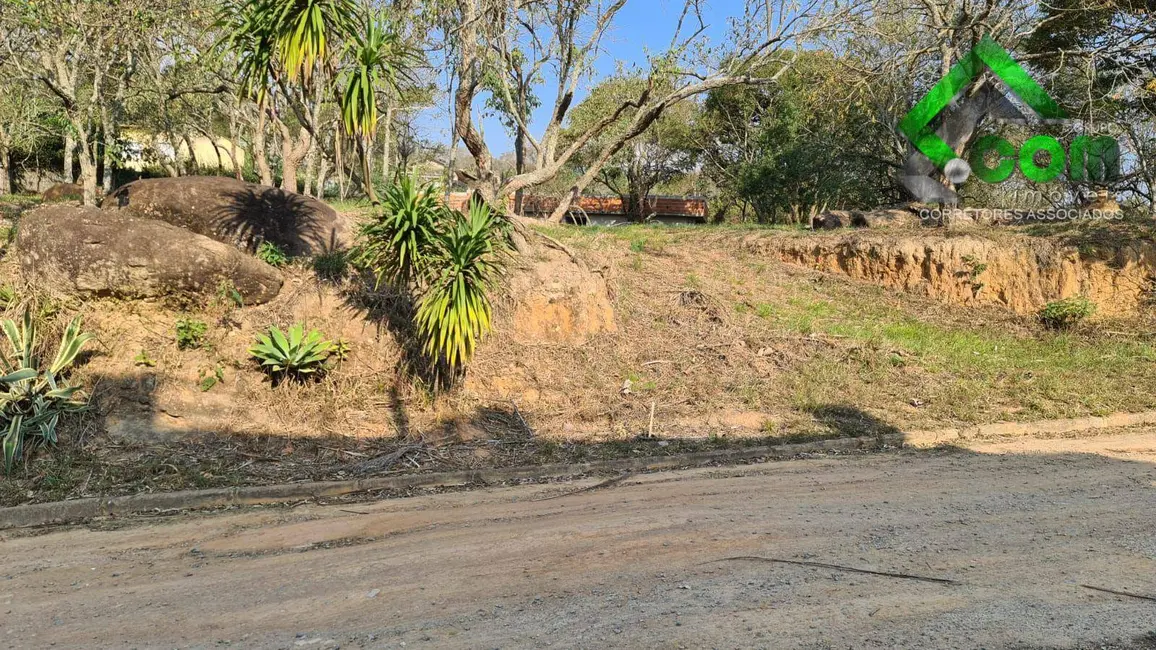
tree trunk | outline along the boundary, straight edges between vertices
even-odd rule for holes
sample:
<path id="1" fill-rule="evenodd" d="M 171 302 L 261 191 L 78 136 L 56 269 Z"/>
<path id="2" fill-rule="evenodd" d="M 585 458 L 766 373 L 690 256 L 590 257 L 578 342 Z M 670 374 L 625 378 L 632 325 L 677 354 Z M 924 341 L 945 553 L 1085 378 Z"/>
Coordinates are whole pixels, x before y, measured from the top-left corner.
<path id="1" fill-rule="evenodd" d="M 10 152 L 9 147 L 4 139 L 4 135 L 0 132 L 0 195 L 8 195 L 12 193 L 11 173 Z"/>
<path id="2" fill-rule="evenodd" d="M 329 160 L 327 156 L 322 155 L 319 165 L 315 187 L 315 199 L 324 200 L 325 186 L 329 169 Z"/>
<path id="3" fill-rule="evenodd" d="M 393 136 L 392 131 L 392 123 L 394 107 L 392 97 L 388 101 L 385 113 L 385 125 L 382 150 L 382 160 L 381 175 L 383 182 L 387 185 L 392 182 L 390 171 L 392 162 L 391 153 L 391 144 Z"/>
<path id="4" fill-rule="evenodd" d="M 90 143 L 83 139 L 80 143 L 79 161 L 80 165 L 80 180 L 83 190 L 83 202 L 85 206 L 97 206 L 98 184 L 97 165 L 95 159 L 94 143 Z"/>
<path id="5" fill-rule="evenodd" d="M 113 190 L 113 169 L 115 156 L 113 146 L 117 137 L 115 125 L 113 125 L 109 110 L 103 107 L 101 111 L 102 123 L 103 147 L 103 168 L 102 189 L 105 196 Z"/>
<path id="6" fill-rule="evenodd" d="M 518 127 L 514 141 L 515 163 L 515 175 L 521 175 L 525 170 L 525 155 L 526 139 L 524 131 Z M 525 191 L 524 188 L 519 188 L 515 193 L 513 211 L 515 215 L 523 216 L 524 195 Z"/>
<path id="7" fill-rule="evenodd" d="M 302 128 L 295 142 L 292 138 L 288 128 L 283 122 L 278 121 L 278 126 L 281 131 L 282 171 L 282 179 L 281 188 L 295 193 L 299 190 L 297 174 L 298 168 L 307 153 L 312 140 L 308 131 Z"/>
<path id="8" fill-rule="evenodd" d="M 266 128 L 267 122 L 264 107 L 258 107 L 259 115 L 254 132 L 252 142 L 253 157 L 258 170 L 261 184 L 270 187 L 274 186 L 272 171 L 268 158 L 266 138 Z"/>
<path id="9" fill-rule="evenodd" d="M 75 153 L 76 145 L 74 137 L 70 131 L 66 131 L 64 135 L 63 158 L 63 177 L 65 183 L 71 183 L 75 181 L 73 160 Z"/>
<path id="10" fill-rule="evenodd" d="M 343 158 L 342 141 L 342 136 L 338 128 L 334 134 L 335 158 L 336 170 L 339 188 L 339 197 L 343 202 L 346 198 L 345 171 Z"/>
<path id="11" fill-rule="evenodd" d="M 317 144 L 315 139 L 311 144 L 305 158 L 305 174 L 304 185 L 302 193 L 310 196 L 314 196 L 313 185 L 316 176 L 317 160 Z"/>
<path id="12" fill-rule="evenodd" d="M 371 164 L 371 146 L 367 146 L 366 138 L 362 136 L 357 136 L 356 141 L 362 162 L 362 168 L 363 184 L 366 195 L 371 204 L 378 205 L 378 200 L 375 191 L 372 175 Z"/>

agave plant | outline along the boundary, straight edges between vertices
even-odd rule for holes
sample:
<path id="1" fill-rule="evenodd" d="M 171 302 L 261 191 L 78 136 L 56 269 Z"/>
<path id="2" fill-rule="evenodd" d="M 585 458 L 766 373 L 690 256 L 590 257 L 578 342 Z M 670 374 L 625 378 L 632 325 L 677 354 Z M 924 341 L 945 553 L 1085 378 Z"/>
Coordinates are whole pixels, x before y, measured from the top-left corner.
<path id="1" fill-rule="evenodd" d="M 298 379 L 317 373 L 325 368 L 325 364 L 334 348 L 334 343 L 323 339 L 323 335 L 317 330 L 311 330 L 306 336 L 303 324 L 298 323 L 290 327 L 287 334 L 274 325 L 267 333 L 259 335 L 256 343 L 249 351 L 250 355 L 258 360 L 262 368 L 276 380 L 286 377 Z"/>
<path id="2" fill-rule="evenodd" d="M 470 360 L 478 342 L 491 328 L 491 305 L 488 294 L 501 274 L 501 256 L 505 240 L 505 222 L 494 214 L 486 204 L 474 201 L 470 204 L 467 215 L 458 214 L 454 225 L 442 233 L 431 252 L 429 264 L 425 268 L 428 275 L 416 312 L 415 319 L 425 354 L 431 359 L 442 362 L 454 372 Z"/>
<path id="3" fill-rule="evenodd" d="M 0 427 L 6 472 L 10 472 L 16 460 L 20 459 L 29 438 L 38 438 L 41 444 L 55 444 L 57 440 L 56 428 L 61 415 L 83 409 L 86 403 L 76 397 L 79 387 L 69 386 L 61 377 L 75 360 L 84 345 L 94 337 L 90 334 L 81 332 L 81 321 L 79 317 L 72 320 L 64 332 L 54 359 L 47 368 L 41 369 L 38 353 L 38 332 L 30 309 L 25 309 L 21 324 L 7 318 L 0 325 L 9 344 L 10 354 L 0 351 Z"/>
<path id="4" fill-rule="evenodd" d="M 355 265 L 369 270 L 375 275 L 378 285 L 384 282 L 403 289 L 408 288 L 418 280 L 438 237 L 438 229 L 446 220 L 446 210 L 439 200 L 437 189 L 432 184 L 420 185 L 412 178 L 404 178 L 385 191 L 381 209 L 373 218 L 360 226 L 357 246 L 353 255 Z"/>

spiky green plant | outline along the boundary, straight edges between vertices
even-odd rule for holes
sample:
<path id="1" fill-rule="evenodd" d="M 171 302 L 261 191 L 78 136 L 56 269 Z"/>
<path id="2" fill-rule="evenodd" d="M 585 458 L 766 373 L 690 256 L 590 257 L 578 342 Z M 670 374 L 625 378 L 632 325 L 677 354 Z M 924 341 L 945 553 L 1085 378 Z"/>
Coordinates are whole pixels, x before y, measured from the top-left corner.
<path id="1" fill-rule="evenodd" d="M 0 432 L 4 456 L 5 471 L 10 472 L 15 462 L 22 457 L 29 438 L 37 438 L 40 444 L 56 444 L 57 438 L 56 429 L 61 415 L 83 409 L 86 403 L 76 397 L 79 387 L 69 386 L 62 376 L 73 363 L 84 345 L 94 337 L 90 334 L 81 332 L 81 320 L 78 316 L 70 322 L 62 337 L 53 360 L 47 368 L 41 368 L 38 345 L 38 333 L 31 309 L 25 309 L 21 324 L 7 318 L 0 325 L 9 344 L 10 352 L 0 351 Z"/>
<path id="2" fill-rule="evenodd" d="M 274 325 L 267 333 L 259 335 L 256 343 L 248 352 L 260 362 L 262 368 L 276 381 L 286 378 L 299 380 L 322 371 L 335 346 L 331 341 L 325 340 L 319 331 L 311 330 L 306 336 L 303 323 L 297 323 L 290 327 L 287 334 Z"/>
<path id="3" fill-rule="evenodd" d="M 309 83 L 318 64 L 332 68 L 331 43 L 340 42 L 354 31 L 354 17 L 359 10 L 354 0 L 230 0 L 222 4 L 218 14 L 218 25 L 224 33 L 223 44 L 238 55 L 238 72 L 241 87 L 260 101 L 264 98 L 268 88 L 275 84 L 273 76 L 281 76 L 291 82 Z"/>
<path id="4" fill-rule="evenodd" d="M 452 372 L 456 372 L 471 359 L 478 342 L 492 328 L 491 304 L 488 294 L 499 278 L 501 271 L 501 257 L 505 244 L 505 223 L 483 203 L 475 201 L 470 203 L 467 215 L 457 214 L 452 226 L 441 232 L 429 254 L 429 263 L 423 267 L 426 276 L 415 316 L 415 321 L 427 357 L 446 366 Z"/>
<path id="5" fill-rule="evenodd" d="M 359 226 L 358 244 L 353 253 L 353 261 L 356 266 L 369 270 L 375 275 L 378 285 L 385 283 L 404 290 L 420 279 L 423 268 L 438 236 L 438 229 L 447 219 L 447 211 L 439 199 L 436 187 L 431 184 L 419 185 L 413 178 L 403 178 L 384 192 L 381 208 L 374 216 Z"/>

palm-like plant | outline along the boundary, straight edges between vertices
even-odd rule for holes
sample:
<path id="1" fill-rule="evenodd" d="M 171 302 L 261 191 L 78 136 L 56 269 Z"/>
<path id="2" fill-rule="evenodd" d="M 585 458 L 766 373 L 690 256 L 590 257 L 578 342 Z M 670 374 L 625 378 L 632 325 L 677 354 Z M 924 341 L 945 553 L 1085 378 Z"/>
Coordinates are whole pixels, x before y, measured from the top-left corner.
<path id="1" fill-rule="evenodd" d="M 421 185 L 411 178 L 403 178 L 385 191 L 381 208 L 374 217 L 360 226 L 357 246 L 354 252 L 354 263 L 359 267 L 367 269 L 375 274 L 378 285 L 384 282 L 400 289 L 406 289 L 419 279 L 422 264 L 426 262 L 438 234 L 439 225 L 446 220 L 447 211 L 440 201 L 436 187 L 431 184 Z"/>
<path id="2" fill-rule="evenodd" d="M 39 437 L 41 444 L 55 444 L 57 440 L 56 427 L 62 414 L 83 409 L 86 403 L 76 398 L 79 387 L 69 386 L 61 376 L 75 360 L 84 345 L 94 337 L 90 334 L 81 332 L 81 321 L 78 316 L 67 325 L 52 363 L 45 369 L 41 369 L 38 351 L 38 332 L 30 309 L 26 309 L 21 324 L 7 318 L 0 325 L 9 344 L 10 354 L 0 351 L 0 427 L 6 472 L 10 471 L 16 460 L 22 457 L 28 437 Z"/>
<path id="3" fill-rule="evenodd" d="M 332 68 L 331 43 L 341 43 L 353 33 L 358 7 L 354 0 L 228 0 L 218 12 L 218 22 L 225 32 L 224 43 L 239 56 L 238 71 L 241 75 L 242 86 L 254 96 L 263 97 L 269 84 L 280 78 L 289 82 L 301 82 L 308 85 L 318 64 Z"/>
<path id="4" fill-rule="evenodd" d="M 340 107 L 344 131 L 356 138 L 363 164 L 364 190 L 373 203 L 377 202 L 369 170 L 368 150 L 364 141 L 373 137 L 378 119 L 377 95 L 384 90 L 396 90 L 398 77 L 411 60 L 410 54 L 384 17 L 367 13 L 353 0 L 227 0 L 218 14 L 218 22 L 225 34 L 222 44 L 238 56 L 237 69 L 243 91 L 263 106 L 269 87 L 285 83 L 300 83 L 303 89 L 312 89 L 314 71 L 326 70 L 326 78 L 335 79 L 343 69 L 344 88 L 334 85 L 331 90 Z"/>
<path id="5" fill-rule="evenodd" d="M 352 34 L 347 46 L 347 57 L 350 63 L 346 71 L 345 88 L 339 99 L 343 125 L 346 132 L 355 137 L 362 162 L 364 178 L 369 179 L 371 174 L 366 144 L 375 134 L 378 120 L 377 93 L 383 89 L 396 90 L 398 69 L 408 57 L 400 39 L 381 16 L 365 19 L 363 29 Z M 366 195 L 373 204 L 378 202 L 372 182 L 365 182 Z"/>
<path id="6" fill-rule="evenodd" d="M 491 306 L 488 293 L 500 276 L 505 223 L 483 203 L 475 201 L 470 204 L 467 215 L 457 214 L 456 222 L 439 237 L 430 255 L 431 259 L 426 267 L 428 278 L 417 308 L 415 319 L 425 354 L 430 358 L 442 362 L 454 373 L 471 359 L 478 342 L 492 327 Z"/>

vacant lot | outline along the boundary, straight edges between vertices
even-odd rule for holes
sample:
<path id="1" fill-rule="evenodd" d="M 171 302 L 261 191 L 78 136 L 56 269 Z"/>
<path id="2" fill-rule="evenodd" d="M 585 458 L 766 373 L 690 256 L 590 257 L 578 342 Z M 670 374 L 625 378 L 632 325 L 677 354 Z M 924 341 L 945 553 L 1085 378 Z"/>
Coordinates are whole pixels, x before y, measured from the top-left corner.
<path id="1" fill-rule="evenodd" d="M 199 305 L 73 299 L 16 286 L 18 298 L 35 297 L 57 328 L 76 312 L 99 337 L 75 375 L 93 396 L 93 410 L 67 424 L 59 450 L 38 456 L 0 487 L 1 504 L 137 491 L 355 477 L 369 474 L 582 460 L 616 455 L 668 453 L 732 444 L 769 443 L 1006 421 L 1083 416 L 1156 408 L 1156 328 L 1149 312 L 1124 320 L 1099 320 L 1065 333 L 1048 330 L 1033 319 L 990 307 L 960 307 L 779 263 L 742 244 L 751 237 L 805 237 L 803 232 L 768 228 L 542 228 L 607 280 L 618 328 L 572 346 L 515 339 L 509 304 L 500 304 L 496 332 L 484 341 L 464 381 L 440 395 L 408 373 L 405 333 L 390 322 L 396 307 L 389 295 L 368 293 L 354 280 L 322 281 L 305 259 L 285 267 L 286 287 L 266 306 L 235 308 L 217 301 Z M 348 356 L 320 382 L 272 387 L 246 353 L 256 331 L 301 321 L 349 344 Z M 181 320 L 203 321 L 208 329 L 200 346 L 179 350 L 174 326 Z M 11 254 L 0 260 L 6 278 L 17 275 Z M 9 206 L 10 215 L 31 203 Z"/>

